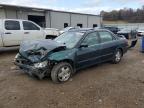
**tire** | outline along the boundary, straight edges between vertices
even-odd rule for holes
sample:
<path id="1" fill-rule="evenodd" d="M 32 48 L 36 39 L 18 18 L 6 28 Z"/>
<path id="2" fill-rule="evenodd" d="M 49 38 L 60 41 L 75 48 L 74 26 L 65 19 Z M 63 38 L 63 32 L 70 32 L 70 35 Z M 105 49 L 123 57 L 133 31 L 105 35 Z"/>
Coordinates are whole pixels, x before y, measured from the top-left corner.
<path id="1" fill-rule="evenodd" d="M 63 62 L 60 63 L 54 66 L 51 72 L 51 78 L 54 83 L 62 83 L 68 81 L 72 75 L 73 71 L 73 68 L 72 67 L 69 63 Z"/>
<path id="2" fill-rule="evenodd" d="M 121 50 L 119 49 L 118 48 L 115 52 L 114 57 L 112 61 L 113 64 L 117 64 L 121 61 L 122 57 L 122 55 L 123 55 Z"/>

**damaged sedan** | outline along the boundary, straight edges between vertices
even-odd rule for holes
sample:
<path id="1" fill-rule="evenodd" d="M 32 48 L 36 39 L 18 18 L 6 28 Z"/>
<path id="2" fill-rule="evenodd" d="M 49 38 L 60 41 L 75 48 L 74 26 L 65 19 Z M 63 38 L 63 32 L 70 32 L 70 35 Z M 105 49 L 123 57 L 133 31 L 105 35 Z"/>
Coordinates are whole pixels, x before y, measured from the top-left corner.
<path id="1" fill-rule="evenodd" d="M 126 39 L 118 37 L 110 31 L 102 29 L 96 30 L 88 30 L 84 29 L 86 30 L 75 30 L 63 33 L 60 36 L 53 40 L 47 40 L 29 41 L 23 42 L 20 47 L 19 53 L 16 55 L 14 63 L 23 71 L 31 76 L 38 77 L 36 78 L 42 79 L 45 77 L 50 76 L 54 83 L 59 83 L 68 81 L 73 74 L 80 69 L 81 69 L 100 63 L 107 61 L 110 61 L 116 64 L 120 62 L 123 56 L 127 51 L 128 47 L 128 43 Z"/>

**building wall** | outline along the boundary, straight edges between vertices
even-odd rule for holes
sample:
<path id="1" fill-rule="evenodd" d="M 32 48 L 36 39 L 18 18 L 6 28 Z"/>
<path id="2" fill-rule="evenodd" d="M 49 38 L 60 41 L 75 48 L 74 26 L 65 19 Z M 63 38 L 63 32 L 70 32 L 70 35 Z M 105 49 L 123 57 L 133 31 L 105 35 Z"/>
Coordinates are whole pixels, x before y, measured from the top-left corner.
<path id="1" fill-rule="evenodd" d="M 17 19 L 17 11 L 13 9 L 5 9 L 6 14 L 6 18 L 13 19 Z"/>
<path id="2" fill-rule="evenodd" d="M 91 28 L 93 27 L 93 24 L 98 24 L 96 25 L 101 26 L 101 21 L 102 21 L 100 17 L 96 16 L 88 15 L 88 27 Z"/>
<path id="3" fill-rule="evenodd" d="M 18 11 L 17 10 L 17 15 L 18 19 L 21 19 L 28 20 L 28 12 L 24 11 L 20 11 L 22 10 Z"/>
<path id="4" fill-rule="evenodd" d="M 33 11 L 29 11 L 28 14 L 29 15 L 42 16 L 46 15 L 43 13 L 45 12 L 39 12 Z"/>
<path id="5" fill-rule="evenodd" d="M 56 12 L 52 11 L 50 12 L 51 20 L 51 27 L 54 28 L 60 29 L 64 28 L 64 23 L 68 23 L 70 26 L 70 14 L 68 13 L 60 12 Z"/>
<path id="6" fill-rule="evenodd" d="M 71 14 L 71 25 L 72 27 L 76 27 L 78 23 L 79 24 L 82 24 L 84 29 L 85 28 L 87 27 L 87 15 L 75 14 Z"/>
<path id="7" fill-rule="evenodd" d="M 28 20 L 28 15 L 42 16 L 45 16 L 45 13 L 44 12 L 40 12 L 30 11 L 21 10 L 17 10 L 17 18 L 20 19 Z"/>
<path id="8" fill-rule="evenodd" d="M 52 28 L 63 29 L 64 27 L 64 23 L 68 23 L 69 26 L 76 27 L 78 23 L 83 25 L 83 28 L 89 27 L 93 27 L 93 24 L 97 24 L 99 26 L 101 25 L 102 21 L 100 17 L 99 16 L 89 15 L 78 14 L 65 12 L 50 11 L 50 10 L 38 12 L 39 11 L 35 11 L 28 9 L 24 9 L 26 8 L 21 9 L 14 7 L 16 8 L 8 8 L 0 9 L 0 18 L 18 19 L 20 19 L 28 20 L 28 15 L 43 16 L 45 16 L 46 23 L 46 27 L 48 28 Z"/>
<path id="9" fill-rule="evenodd" d="M 46 26 L 46 28 L 51 28 L 51 20 L 50 11 L 46 11 L 45 14 Z"/>
<path id="10" fill-rule="evenodd" d="M 6 15 L 6 18 L 13 19 L 22 19 L 27 20 L 28 19 L 28 15 L 42 16 L 45 16 L 45 13 L 43 12 L 27 11 L 21 10 L 14 10 L 6 9 L 6 13 L 5 11 Z"/>
<path id="11" fill-rule="evenodd" d="M 3 19 L 6 17 L 5 10 L 4 9 L 0 9 L 0 18 Z"/>

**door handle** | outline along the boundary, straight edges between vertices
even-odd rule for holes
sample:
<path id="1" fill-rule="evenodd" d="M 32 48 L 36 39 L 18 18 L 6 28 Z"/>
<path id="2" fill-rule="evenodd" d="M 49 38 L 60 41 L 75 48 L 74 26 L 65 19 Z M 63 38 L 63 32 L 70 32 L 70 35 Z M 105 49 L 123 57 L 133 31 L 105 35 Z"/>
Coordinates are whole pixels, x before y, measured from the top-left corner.
<path id="1" fill-rule="evenodd" d="M 5 34 L 13 34 L 10 32 L 5 32 Z"/>
<path id="2" fill-rule="evenodd" d="M 24 32 L 24 34 L 29 34 L 29 32 Z"/>

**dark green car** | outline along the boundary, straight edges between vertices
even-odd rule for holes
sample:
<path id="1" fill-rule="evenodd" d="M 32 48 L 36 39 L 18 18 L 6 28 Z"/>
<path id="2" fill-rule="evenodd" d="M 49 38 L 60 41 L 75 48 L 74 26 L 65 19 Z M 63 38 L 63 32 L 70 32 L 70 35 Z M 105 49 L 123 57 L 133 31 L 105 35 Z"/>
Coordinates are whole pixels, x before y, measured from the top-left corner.
<path id="1" fill-rule="evenodd" d="M 100 63 L 107 61 L 111 61 L 114 63 L 118 63 L 120 62 L 123 55 L 123 54 L 127 52 L 128 44 L 126 39 L 125 38 L 121 38 L 117 36 L 110 32 L 111 31 L 101 29 L 97 30 L 91 30 L 93 29 L 89 30 L 75 30 L 63 33 L 60 36 L 53 40 L 47 40 L 31 41 L 27 41 L 22 43 L 18 54 L 16 55 L 15 60 L 15 64 L 21 69 L 25 72 L 32 76 L 39 77 L 37 78 L 42 79 L 47 76 L 51 76 L 52 80 L 57 83 L 64 82 L 68 81 L 73 74 L 80 69 L 81 69 Z"/>

